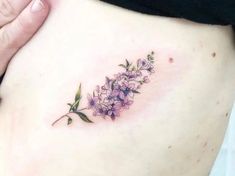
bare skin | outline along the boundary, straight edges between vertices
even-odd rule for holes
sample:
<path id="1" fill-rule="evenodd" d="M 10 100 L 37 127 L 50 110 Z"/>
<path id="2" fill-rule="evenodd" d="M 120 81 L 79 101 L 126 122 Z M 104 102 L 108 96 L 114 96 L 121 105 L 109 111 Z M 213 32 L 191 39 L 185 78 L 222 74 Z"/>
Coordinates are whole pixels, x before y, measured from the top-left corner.
<path id="1" fill-rule="evenodd" d="M 235 82 L 235 59 L 233 33 L 230 26 L 215 26 L 199 24 L 180 19 L 168 18 L 144 15 L 119 8 L 96 1 L 74 1 L 70 0 L 57 3 L 52 11 L 49 19 L 43 28 L 23 50 L 15 56 L 8 68 L 8 72 L 0 90 L 0 94 L 3 100 L 0 109 L 0 121 L 1 171 L 6 176 L 26 176 L 30 175 L 39 176 L 75 176 L 79 175 L 86 176 L 154 176 L 158 175 L 169 176 L 207 176 L 211 168 L 223 139 L 229 116 L 235 96 L 234 92 Z M 91 119 L 95 123 L 88 124 L 75 117 L 74 123 L 68 127 L 63 120 L 52 127 L 54 121 L 68 112 L 67 103 L 73 101 L 75 92 L 81 82 L 84 98 L 80 107 L 86 107 L 86 94 L 92 92 L 96 85 L 103 85 L 105 76 L 111 76 L 121 70 L 117 65 L 121 63 L 127 58 L 133 61 L 144 56 L 153 50 L 156 54 L 156 65 L 157 71 L 152 78 L 150 83 L 143 87 L 143 92 L 136 98 L 132 107 L 121 115 L 115 122 L 95 117 L 87 111 Z"/>

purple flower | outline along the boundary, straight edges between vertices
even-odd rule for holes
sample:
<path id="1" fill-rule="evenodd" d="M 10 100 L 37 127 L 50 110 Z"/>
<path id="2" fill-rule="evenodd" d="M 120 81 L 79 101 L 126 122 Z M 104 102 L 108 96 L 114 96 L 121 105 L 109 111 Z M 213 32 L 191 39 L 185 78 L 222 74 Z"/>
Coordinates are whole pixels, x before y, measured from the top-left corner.
<path id="1" fill-rule="evenodd" d="M 155 72 L 154 70 L 154 66 L 152 65 L 151 61 L 144 59 L 140 59 L 138 60 L 138 64 L 137 64 L 139 69 L 141 70 L 145 70 L 149 72 L 151 74 Z"/>
<path id="2" fill-rule="evenodd" d="M 117 73 L 119 74 L 115 74 L 114 76 L 117 81 L 121 81 L 124 77 L 123 73 Z"/>
<path id="3" fill-rule="evenodd" d="M 124 109 L 128 109 L 130 105 L 134 104 L 133 103 L 133 100 L 127 99 L 129 98 L 125 98 L 121 101 L 121 105 Z"/>
<path id="4" fill-rule="evenodd" d="M 101 86 L 97 85 L 95 90 L 99 95 L 100 91 L 100 87 Z"/>
<path id="5" fill-rule="evenodd" d="M 137 76 L 136 71 L 128 71 L 122 74 L 129 80 L 135 80 L 135 79 Z"/>
<path id="6" fill-rule="evenodd" d="M 128 96 L 133 97 L 134 95 L 135 94 L 131 91 L 135 90 L 135 84 L 134 83 L 124 82 L 123 82 L 121 87 L 120 90 L 121 90 L 119 96 L 122 100 L 123 99 Z"/>
<path id="7" fill-rule="evenodd" d="M 150 65 L 149 68 L 146 69 L 148 72 L 153 73 L 155 72 L 153 65 Z"/>
<path id="8" fill-rule="evenodd" d="M 107 108 L 101 106 L 103 105 L 99 104 L 96 106 L 94 113 L 93 111 L 93 115 L 98 116 L 100 116 L 105 117 L 105 116 L 107 112 Z"/>
<path id="9" fill-rule="evenodd" d="M 142 76 L 142 72 L 138 70 L 136 72 L 136 76 L 138 77 Z"/>
<path id="10" fill-rule="evenodd" d="M 144 76 L 143 81 L 145 83 L 149 83 L 150 81 L 148 76 Z"/>
<path id="11" fill-rule="evenodd" d="M 103 99 L 105 103 L 113 103 L 116 99 L 117 101 L 117 97 L 120 93 L 120 90 L 119 89 L 109 90 L 111 89 L 107 90 L 105 94 L 104 95 Z"/>
<path id="12" fill-rule="evenodd" d="M 99 100 L 100 99 L 96 96 L 94 96 L 94 97 L 89 94 L 88 95 L 87 97 L 88 101 L 88 109 L 95 108 Z"/>
<path id="13" fill-rule="evenodd" d="M 150 68 L 148 67 L 152 64 L 146 59 L 138 59 L 137 63 L 137 67 L 141 69 L 145 69 Z"/>
<path id="14" fill-rule="evenodd" d="M 120 112 L 121 106 L 120 102 L 116 102 L 116 103 L 111 104 L 108 109 L 106 113 L 107 115 L 111 117 L 112 120 L 115 120 L 116 117 L 120 116 Z"/>

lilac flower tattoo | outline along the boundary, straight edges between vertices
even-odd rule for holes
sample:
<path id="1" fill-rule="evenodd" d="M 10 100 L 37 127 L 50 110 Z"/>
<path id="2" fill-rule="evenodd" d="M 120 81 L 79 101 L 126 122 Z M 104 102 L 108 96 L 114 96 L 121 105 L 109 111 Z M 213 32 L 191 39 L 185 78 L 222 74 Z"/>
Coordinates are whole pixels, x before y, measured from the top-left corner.
<path id="1" fill-rule="evenodd" d="M 142 85 L 150 82 L 149 76 L 155 72 L 154 63 L 154 51 L 147 55 L 147 58 L 142 59 L 138 59 L 135 65 L 131 63 L 126 59 L 126 64 L 120 64 L 119 66 L 124 68 L 125 70 L 116 74 L 115 74 L 113 78 L 106 77 L 105 84 L 101 86 L 97 85 L 95 89 L 92 94 L 87 94 L 87 107 L 79 109 L 79 105 L 82 98 L 81 93 L 81 83 L 78 90 L 75 96 L 74 103 L 68 103 L 69 107 L 69 112 L 59 118 L 54 122 L 53 122 L 52 126 L 54 125 L 62 119 L 67 117 L 67 124 L 70 125 L 73 121 L 71 115 L 75 114 L 79 117 L 84 121 L 88 123 L 93 123 L 84 112 L 85 110 L 89 110 L 93 112 L 93 116 L 101 117 L 104 118 L 109 117 L 114 121 L 118 117 L 119 117 L 122 111 L 129 108 L 133 103 L 135 94 L 139 94 L 139 91 Z"/>

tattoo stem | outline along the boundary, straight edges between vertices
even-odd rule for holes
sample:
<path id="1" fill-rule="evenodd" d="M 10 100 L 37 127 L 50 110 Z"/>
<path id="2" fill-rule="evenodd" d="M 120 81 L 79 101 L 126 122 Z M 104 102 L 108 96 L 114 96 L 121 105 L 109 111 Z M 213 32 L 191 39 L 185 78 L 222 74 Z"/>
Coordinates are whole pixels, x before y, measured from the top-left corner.
<path id="1" fill-rule="evenodd" d="M 62 116 L 58 119 L 52 123 L 52 126 L 54 126 L 54 125 L 65 117 L 67 117 L 72 118 L 68 115 L 73 112 L 70 112 Z"/>
<path id="2" fill-rule="evenodd" d="M 83 108 L 76 111 L 82 111 L 88 109 L 87 107 L 85 108 Z"/>

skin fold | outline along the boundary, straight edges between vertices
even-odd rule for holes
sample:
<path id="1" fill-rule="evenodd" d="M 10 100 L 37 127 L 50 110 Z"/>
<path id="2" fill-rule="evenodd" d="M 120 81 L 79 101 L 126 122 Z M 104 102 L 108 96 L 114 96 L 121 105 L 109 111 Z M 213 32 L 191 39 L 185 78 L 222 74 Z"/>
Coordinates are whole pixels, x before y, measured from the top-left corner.
<path id="1" fill-rule="evenodd" d="M 144 15 L 96 1 L 68 0 L 52 4 L 52 11 L 46 23 L 36 36 L 16 55 L 9 65 L 7 74 L 0 88 L 0 94 L 2 101 L 0 108 L 0 173 L 5 176 L 49 176 L 53 175 L 62 176 L 121 176 L 154 176 L 158 175 L 167 176 L 208 176 L 223 139 L 235 95 L 234 89 L 235 85 L 235 60 L 233 32 L 230 26 L 217 26 L 200 24 L 180 19 Z M 133 105 L 114 121 L 92 116 L 92 112 L 87 111 L 87 115 L 94 123 L 85 123 L 75 116 L 73 123 L 68 127 L 65 120 L 52 127 L 51 123 L 68 111 L 67 103 L 72 102 L 80 83 L 82 83 L 82 93 L 81 108 L 87 105 L 86 95 L 94 90 L 96 85 L 104 84 L 106 76 L 112 76 L 122 70 L 118 65 L 128 60 L 134 63 L 137 59 L 145 57 L 154 50 L 156 72 L 151 77 L 150 82 L 141 88 L 141 94 L 136 96 Z"/>

